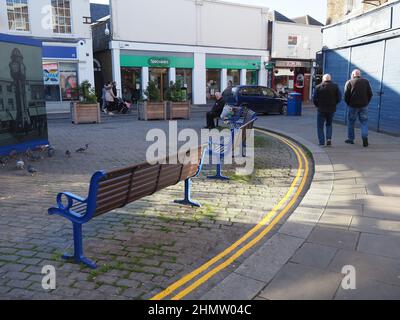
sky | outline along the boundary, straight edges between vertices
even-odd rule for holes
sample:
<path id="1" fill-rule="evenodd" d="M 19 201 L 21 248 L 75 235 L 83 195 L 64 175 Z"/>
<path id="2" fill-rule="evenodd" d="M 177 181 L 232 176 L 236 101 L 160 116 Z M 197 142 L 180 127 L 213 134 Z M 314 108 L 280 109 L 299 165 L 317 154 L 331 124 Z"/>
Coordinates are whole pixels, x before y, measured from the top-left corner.
<path id="1" fill-rule="evenodd" d="M 271 9 L 278 11 L 288 17 L 291 18 L 307 15 L 307 14 L 313 17 L 323 23 L 325 23 L 326 19 L 327 0 L 228 0 L 228 2 L 241 3 L 245 4 L 265 6 Z M 108 0 L 91 0 L 91 2 L 98 3 L 108 3 Z"/>

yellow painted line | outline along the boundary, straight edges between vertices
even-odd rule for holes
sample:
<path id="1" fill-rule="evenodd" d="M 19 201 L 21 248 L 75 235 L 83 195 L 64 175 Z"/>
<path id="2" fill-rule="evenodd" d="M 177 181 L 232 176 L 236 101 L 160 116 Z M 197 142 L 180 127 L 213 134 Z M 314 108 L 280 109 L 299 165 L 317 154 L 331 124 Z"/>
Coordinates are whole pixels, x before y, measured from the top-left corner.
<path id="1" fill-rule="evenodd" d="M 180 299 L 185 296 L 217 273 L 223 269 L 262 239 L 279 221 L 294 204 L 301 193 L 307 180 L 309 170 L 307 158 L 302 151 L 285 138 L 269 133 L 263 131 L 257 130 L 258 131 L 275 137 L 283 142 L 292 148 L 296 155 L 299 163 L 297 174 L 286 195 L 256 226 L 224 251 L 203 265 L 176 282 L 163 291 L 151 298 L 151 300 L 160 300 L 168 296 L 181 287 L 205 271 L 232 252 L 239 246 L 247 240 L 272 219 L 280 208 L 284 205 L 292 194 L 301 176 L 303 168 L 303 162 L 299 152 L 301 153 L 306 162 L 305 168 L 306 172 L 304 176 L 301 184 L 295 195 L 289 203 L 278 216 L 278 220 L 275 218 L 272 223 L 266 229 L 229 259 L 212 270 L 173 298 L 174 299 Z"/>

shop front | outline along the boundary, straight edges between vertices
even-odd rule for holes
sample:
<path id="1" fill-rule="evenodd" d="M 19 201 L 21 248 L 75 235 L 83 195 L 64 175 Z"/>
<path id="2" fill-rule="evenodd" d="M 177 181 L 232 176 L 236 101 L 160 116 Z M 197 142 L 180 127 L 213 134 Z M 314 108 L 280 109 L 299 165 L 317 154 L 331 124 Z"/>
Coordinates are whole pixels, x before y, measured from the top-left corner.
<path id="1" fill-rule="evenodd" d="M 194 61 L 193 54 L 181 54 L 171 55 L 171 53 L 145 53 L 139 52 L 127 51 L 122 53 L 120 58 L 121 70 L 122 88 L 123 98 L 129 101 L 136 102 L 143 94 L 147 87 L 149 81 L 154 81 L 159 90 L 163 99 L 170 82 L 178 82 L 182 85 L 182 90 L 185 90 L 187 99 L 191 99 L 193 89 L 192 85 L 193 81 L 193 75 Z"/>
<path id="2" fill-rule="evenodd" d="M 297 61 L 281 60 L 277 60 L 272 62 L 274 67 L 272 74 L 272 88 L 279 92 L 286 93 L 295 92 L 299 93 L 303 95 L 303 100 L 307 102 L 310 98 L 311 85 L 312 85 L 311 81 L 312 65 L 310 61 Z"/>
<path id="3" fill-rule="evenodd" d="M 242 85 L 256 85 L 259 83 L 258 79 L 259 71 L 261 66 L 260 57 L 233 57 L 221 55 L 207 55 L 206 62 L 206 93 L 207 101 L 209 102 L 215 99 L 215 92 L 223 92 L 228 85 L 230 81 L 233 86 Z"/>
<path id="4" fill-rule="evenodd" d="M 43 59 L 42 63 L 46 105 L 47 105 L 50 111 L 59 111 L 64 109 L 68 110 L 71 101 L 75 101 L 79 99 L 79 85 L 77 53 L 76 47 L 65 47 L 45 46 L 43 49 Z"/>

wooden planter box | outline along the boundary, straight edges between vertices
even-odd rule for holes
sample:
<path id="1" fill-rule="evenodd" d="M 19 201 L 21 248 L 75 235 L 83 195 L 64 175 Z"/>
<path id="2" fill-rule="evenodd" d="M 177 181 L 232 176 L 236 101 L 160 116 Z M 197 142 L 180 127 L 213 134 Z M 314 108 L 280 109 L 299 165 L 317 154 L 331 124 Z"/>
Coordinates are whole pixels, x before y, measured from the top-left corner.
<path id="1" fill-rule="evenodd" d="M 143 102 L 145 103 L 140 103 L 138 106 L 138 119 L 147 121 L 150 120 L 166 120 L 166 104 L 163 102 Z"/>
<path id="2" fill-rule="evenodd" d="M 71 103 L 71 113 L 72 123 L 76 124 L 89 123 L 100 123 L 101 121 L 99 104 L 81 104 L 77 102 L 73 103 Z"/>
<path id="3" fill-rule="evenodd" d="M 168 120 L 177 119 L 190 119 L 190 102 L 168 102 L 167 105 L 167 118 Z"/>

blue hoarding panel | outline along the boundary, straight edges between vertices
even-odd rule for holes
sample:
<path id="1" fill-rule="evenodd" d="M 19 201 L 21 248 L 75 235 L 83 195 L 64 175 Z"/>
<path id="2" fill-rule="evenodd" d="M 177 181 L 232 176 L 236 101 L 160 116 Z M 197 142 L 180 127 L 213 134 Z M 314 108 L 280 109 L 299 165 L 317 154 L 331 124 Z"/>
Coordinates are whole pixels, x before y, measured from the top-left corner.
<path id="1" fill-rule="evenodd" d="M 394 38 L 396 39 L 387 40 L 386 48 L 383 83 L 382 90 L 380 120 L 379 129 L 382 131 L 394 134 L 400 134 L 400 64 L 398 59 L 400 50 L 400 38 Z"/>
<path id="2" fill-rule="evenodd" d="M 348 47 L 347 49 L 335 50 L 325 52 L 325 58 L 324 73 L 328 73 L 331 74 L 334 82 L 337 83 L 342 93 L 343 93 L 345 85 L 349 78 L 350 49 Z M 345 122 L 346 120 L 347 108 L 346 104 L 343 100 L 337 107 L 337 111 L 335 115 L 335 119 L 341 121 Z"/>

